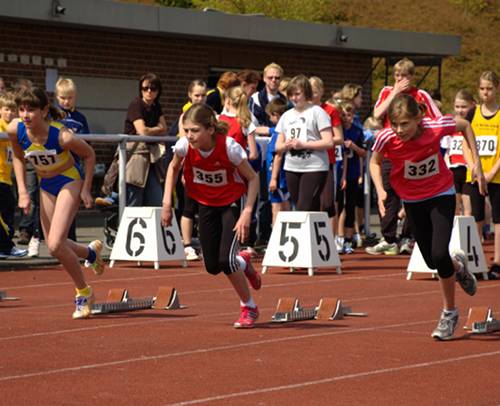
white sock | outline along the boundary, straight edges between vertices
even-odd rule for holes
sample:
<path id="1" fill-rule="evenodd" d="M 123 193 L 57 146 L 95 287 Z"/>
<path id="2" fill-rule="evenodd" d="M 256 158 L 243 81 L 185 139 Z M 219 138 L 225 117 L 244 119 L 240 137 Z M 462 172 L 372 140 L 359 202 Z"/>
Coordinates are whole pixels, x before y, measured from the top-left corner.
<path id="1" fill-rule="evenodd" d="M 250 298 L 248 302 L 242 302 L 240 299 L 240 305 L 243 306 L 249 307 L 251 308 L 255 308 L 256 306 L 255 301 L 254 303 L 253 298 Z"/>

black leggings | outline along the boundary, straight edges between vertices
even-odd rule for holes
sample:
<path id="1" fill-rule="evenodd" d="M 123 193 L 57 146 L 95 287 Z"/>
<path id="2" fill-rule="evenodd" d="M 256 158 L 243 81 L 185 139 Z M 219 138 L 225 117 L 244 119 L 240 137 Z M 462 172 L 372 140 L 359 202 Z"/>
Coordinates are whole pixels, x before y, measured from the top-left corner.
<path id="1" fill-rule="evenodd" d="M 235 272 L 239 269 L 236 260 L 236 255 L 239 245 L 235 237 L 235 233 L 233 229 L 240 215 L 240 200 L 228 206 L 216 207 L 203 205 L 199 202 L 198 211 L 199 219 L 198 228 L 199 237 L 203 253 L 203 258 L 207 272 L 211 274 L 216 275 L 222 271 L 226 274 L 230 274 Z"/>
<path id="2" fill-rule="evenodd" d="M 353 228 L 355 221 L 356 195 L 358 186 L 357 179 L 352 180 L 346 180 L 346 188 L 343 190 L 339 188 L 338 195 L 338 210 L 340 215 L 345 208 L 346 215 L 345 216 L 344 227 L 349 228 Z"/>
<path id="3" fill-rule="evenodd" d="M 294 172 L 286 171 L 286 179 L 291 201 L 294 205 L 297 211 L 319 211 L 321 206 L 320 199 L 327 177 L 327 171 L 317 172 Z"/>
<path id="4" fill-rule="evenodd" d="M 432 269 L 437 269 L 438 273 L 441 278 L 448 278 L 452 276 L 455 271 L 449 252 L 449 244 L 452 232 L 456 201 L 454 194 L 435 197 L 421 202 L 409 203 L 404 203 L 407 218 L 412 232 L 428 267 Z"/>

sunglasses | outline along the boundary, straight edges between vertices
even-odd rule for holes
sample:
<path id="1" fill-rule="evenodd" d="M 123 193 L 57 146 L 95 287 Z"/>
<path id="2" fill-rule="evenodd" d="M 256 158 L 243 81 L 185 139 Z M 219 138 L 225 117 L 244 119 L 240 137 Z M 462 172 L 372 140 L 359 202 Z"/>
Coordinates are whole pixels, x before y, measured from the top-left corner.
<path id="1" fill-rule="evenodd" d="M 140 88 L 142 89 L 140 90 L 145 91 L 150 91 L 154 92 L 158 90 L 158 88 L 153 86 L 145 86 Z"/>
<path id="2" fill-rule="evenodd" d="M 280 76 L 268 76 L 267 79 L 272 80 L 280 80 Z"/>

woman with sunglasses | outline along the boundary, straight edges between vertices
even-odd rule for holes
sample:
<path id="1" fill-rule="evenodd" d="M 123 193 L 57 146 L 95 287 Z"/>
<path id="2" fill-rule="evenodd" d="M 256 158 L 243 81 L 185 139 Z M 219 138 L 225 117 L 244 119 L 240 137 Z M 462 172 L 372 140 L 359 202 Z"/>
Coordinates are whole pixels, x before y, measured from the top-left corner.
<path id="1" fill-rule="evenodd" d="M 126 145 L 128 158 L 126 168 L 127 198 L 127 206 L 162 206 L 162 199 L 164 175 L 159 165 L 159 159 L 163 156 L 165 149 L 163 144 L 139 142 L 131 142 Z M 159 100 L 162 92 L 161 80 L 155 73 L 147 73 L 139 79 L 139 95 L 129 105 L 125 122 L 124 134 L 152 136 L 162 135 L 166 133 L 166 123 Z"/>

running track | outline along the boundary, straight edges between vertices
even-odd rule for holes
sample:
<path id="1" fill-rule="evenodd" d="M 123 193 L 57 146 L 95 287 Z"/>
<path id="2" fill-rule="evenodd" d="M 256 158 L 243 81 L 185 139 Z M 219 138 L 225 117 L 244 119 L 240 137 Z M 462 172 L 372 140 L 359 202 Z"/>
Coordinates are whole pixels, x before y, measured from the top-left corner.
<path id="1" fill-rule="evenodd" d="M 123 262 L 100 277 L 89 276 L 99 301 L 103 301 L 109 288 L 127 287 L 133 297 L 154 295 L 159 285 L 173 285 L 179 290 L 181 302 L 189 308 L 175 311 L 143 311 L 102 316 L 76 321 L 71 320 L 72 285 L 59 268 L 0 272 L 0 287 L 11 295 L 22 297 L 20 302 L 0 302 L 0 405 L 300 405 L 500 405 L 500 332 L 478 336 L 468 336 L 462 328 L 469 306 L 489 305 L 500 317 L 500 281 L 480 281 L 477 296 L 468 298 L 457 286 L 457 297 L 461 318 L 455 341 L 435 342 L 430 337 L 441 308 L 438 282 L 425 275 L 417 275 L 411 282 L 404 279 L 408 257 L 373 257 L 360 253 L 342 258 L 343 275 L 336 275 L 334 270 L 320 270 L 311 278 L 304 272 L 289 274 L 285 269 L 271 268 L 263 278 L 263 288 L 254 295 L 261 311 L 258 327 L 252 330 L 234 330 L 231 324 L 238 316 L 238 301 L 224 277 L 211 277 L 204 272 L 199 262 L 186 268 L 164 263 L 162 269 L 134 268 Z M 309 321 L 277 325 L 269 322 L 278 298 L 283 296 L 298 296 L 304 306 L 316 304 L 321 297 L 339 297 L 355 311 L 366 311 L 370 316 L 330 322 Z M 490 241 L 484 248 L 490 262 L 493 248 Z"/>

